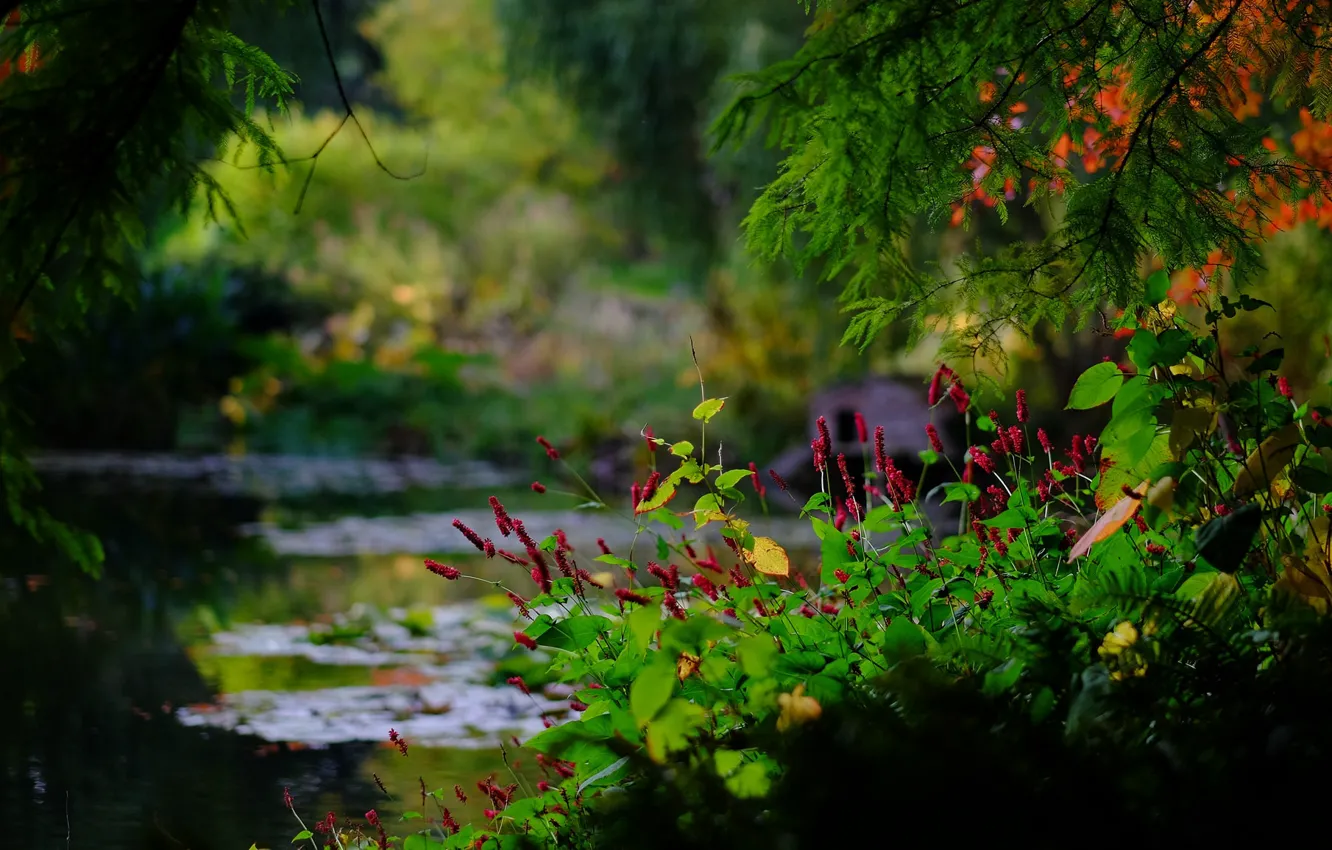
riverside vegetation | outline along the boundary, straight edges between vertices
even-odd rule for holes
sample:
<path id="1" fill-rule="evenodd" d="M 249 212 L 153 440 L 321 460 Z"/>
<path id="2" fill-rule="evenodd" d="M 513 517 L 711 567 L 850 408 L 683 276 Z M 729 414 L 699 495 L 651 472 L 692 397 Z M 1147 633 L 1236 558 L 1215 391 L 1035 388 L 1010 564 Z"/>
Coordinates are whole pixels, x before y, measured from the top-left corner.
<path id="1" fill-rule="evenodd" d="M 970 440 L 962 459 L 941 455 L 932 424 L 921 432 L 921 460 L 953 467 L 942 497 L 963 507 L 959 528 L 930 528 L 916 487 L 883 451 L 871 423 L 859 422 L 867 472 L 852 478 L 845 456 L 829 457 L 826 431 L 810 447 L 825 486 L 800 508 L 822 542 L 817 558 L 795 563 L 778 540 L 751 535 L 746 517 L 789 494 L 754 467 L 724 468 L 706 434 L 725 399 L 705 398 L 694 411 L 698 443 L 646 435 L 653 463 L 632 501 L 639 542 L 628 552 L 573 552 L 560 532 L 538 541 L 494 498 L 495 531 L 457 526 L 485 555 L 512 561 L 514 579 L 498 583 L 516 607 L 515 650 L 539 660 L 515 688 L 566 687 L 573 718 L 517 744 L 509 763 L 534 760 L 540 774 L 479 777 L 475 788 L 431 788 L 423 777 L 420 810 L 405 815 L 400 839 L 371 811 L 362 818 L 332 813 L 295 836 L 324 846 L 501 847 L 809 846 L 815 840 L 851 840 L 859 826 L 839 812 L 858 798 L 896 800 L 905 817 L 942 817 L 970 803 L 947 783 L 960 774 L 1023 797 L 1007 811 L 1042 813 L 1006 827 L 1013 836 L 1040 843 L 1068 833 L 1087 804 L 1113 812 L 1122 828 L 1218 836 L 1268 817 L 1252 798 L 1277 802 L 1301 787 L 1332 745 L 1317 707 L 1328 695 L 1332 544 L 1331 411 L 1296 401 L 1279 370 L 1284 351 L 1270 346 L 1225 358 L 1217 341 L 1225 318 L 1266 307 L 1259 299 L 1218 297 L 1197 329 L 1174 312 L 1162 272 L 1148 279 L 1123 363 L 1103 362 L 1085 371 L 1067 403 L 1071 410 L 1110 406 L 1103 430 L 1059 446 L 1030 424 L 1023 391 L 1009 414 L 978 410 L 960 376 L 942 365 L 929 387 L 930 402 L 965 413 Z M 718 528 L 725 545 L 715 551 L 696 540 L 706 525 Z M 426 562 L 443 581 L 469 578 L 451 565 Z M 467 823 L 458 805 L 478 796 L 485 808 Z M 410 744 L 386 729 L 405 756 Z M 1225 819 L 1206 814 L 1230 803 Z"/>

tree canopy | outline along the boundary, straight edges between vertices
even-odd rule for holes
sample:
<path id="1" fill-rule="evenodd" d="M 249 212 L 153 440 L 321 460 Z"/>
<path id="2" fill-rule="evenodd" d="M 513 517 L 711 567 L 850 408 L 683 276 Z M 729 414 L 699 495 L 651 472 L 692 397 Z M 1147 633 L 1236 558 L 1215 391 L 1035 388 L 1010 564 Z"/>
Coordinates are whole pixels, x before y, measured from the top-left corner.
<path id="1" fill-rule="evenodd" d="M 911 318 L 918 332 L 951 324 L 953 342 L 974 349 L 993 343 L 1000 328 L 1076 318 L 1084 325 L 1103 303 L 1126 305 L 1142 292 L 1143 272 L 1154 263 L 1210 274 L 1222 266 L 1241 284 L 1258 268 L 1257 247 L 1265 238 L 1302 220 L 1329 222 L 1327 120 L 1332 106 L 1331 6 L 1270 0 L 1199 2 L 1067 2 L 827 0 L 813 4 L 816 20 L 796 56 L 744 77 L 744 91 L 716 126 L 720 141 L 734 139 L 763 118 L 786 158 L 747 218 L 749 246 L 764 258 L 789 257 L 845 284 L 845 305 L 855 313 L 847 338 L 863 343 L 896 318 Z M 917 222 L 965 224 L 983 204 L 1006 223 L 1013 204 L 1051 209 L 1056 223 L 1043 238 L 962 255 L 954 268 L 923 269 L 909 258 L 906 239 Z M 974 314 L 957 329 L 957 313 Z"/>

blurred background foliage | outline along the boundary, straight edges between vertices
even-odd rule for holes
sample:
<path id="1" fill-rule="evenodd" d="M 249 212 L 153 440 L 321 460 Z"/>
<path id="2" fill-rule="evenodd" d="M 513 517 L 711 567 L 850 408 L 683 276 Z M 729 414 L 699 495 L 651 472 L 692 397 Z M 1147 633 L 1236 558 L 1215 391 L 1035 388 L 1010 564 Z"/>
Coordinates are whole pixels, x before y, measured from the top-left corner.
<path id="1" fill-rule="evenodd" d="M 332 454 L 429 454 L 520 462 L 535 457 L 538 431 L 585 458 L 616 446 L 629 449 L 644 424 L 663 434 L 680 433 L 698 392 L 693 350 L 714 395 L 729 396 L 732 412 L 720 437 L 745 460 L 764 461 L 805 437 L 807 402 L 817 388 L 872 373 L 924 383 L 935 364 L 931 346 L 903 352 L 906 335 L 891 328 L 862 353 L 839 345 L 845 322 L 835 287 L 783 267 L 756 264 L 742 249 L 740 222 L 779 160 L 760 135 L 737 148 L 712 151 L 708 126 L 734 94 L 731 77 L 793 54 L 809 21 L 799 3 L 612 0 L 341 0 L 323 3 L 333 57 L 367 138 L 347 123 L 314 18 L 306 6 L 252 11 L 235 26 L 298 75 L 299 108 L 269 120 L 289 164 L 268 175 L 243 155 L 208 167 L 234 203 L 236 220 L 219 223 L 158 210 L 143 249 L 140 290 L 89 312 L 88 332 L 29 340 L 24 366 L 8 379 L 40 447 L 70 449 L 123 448 Z M 1316 391 L 1328 376 L 1329 250 L 1326 234 L 1306 226 L 1272 240 L 1261 294 L 1279 313 L 1250 315 L 1235 350 L 1276 328 L 1292 350 L 1318 355 L 1286 358 L 1290 378 L 1301 392 Z M 1108 332 L 1044 328 L 1031 339 L 1006 339 L 1003 360 L 958 365 L 996 379 L 992 392 L 1023 384 L 1053 417 L 1082 367 L 1122 349 Z M 1060 211 L 1026 206 L 1001 227 L 994 213 L 980 209 L 967 229 L 920 221 L 909 239 L 913 261 L 944 266 L 972 241 L 998 246 L 1017 238 L 1039 239 Z"/>

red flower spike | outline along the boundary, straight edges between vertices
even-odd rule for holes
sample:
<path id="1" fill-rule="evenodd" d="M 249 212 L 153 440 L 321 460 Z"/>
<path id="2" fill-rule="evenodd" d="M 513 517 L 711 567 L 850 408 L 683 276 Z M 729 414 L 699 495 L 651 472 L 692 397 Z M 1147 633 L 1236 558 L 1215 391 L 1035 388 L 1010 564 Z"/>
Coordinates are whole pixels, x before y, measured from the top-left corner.
<path id="1" fill-rule="evenodd" d="M 512 521 L 501 503 L 495 496 L 490 496 L 489 502 L 496 520 L 497 527 L 504 537 L 510 536 L 513 530 Z"/>
<path id="2" fill-rule="evenodd" d="M 588 708 L 587 704 L 577 700 L 572 700 L 569 704 L 570 709 L 576 712 L 585 712 Z"/>
<path id="3" fill-rule="evenodd" d="M 518 608 L 520 615 L 526 619 L 532 619 L 531 611 L 528 608 L 525 600 L 512 591 L 508 591 L 507 596 L 514 605 Z"/>
<path id="4" fill-rule="evenodd" d="M 1011 452 L 1018 454 L 1022 454 L 1024 447 L 1024 436 L 1022 430 L 1017 426 L 1010 426 L 1007 431 L 1007 437 Z"/>
<path id="5" fill-rule="evenodd" d="M 533 481 L 530 486 L 533 491 L 539 494 L 543 494 L 547 492 L 547 489 L 545 485 L 538 481 Z"/>
<path id="6" fill-rule="evenodd" d="M 519 644 L 530 650 L 536 650 L 538 646 L 536 640 L 520 631 L 515 631 L 513 634 L 515 641 Z"/>
<path id="7" fill-rule="evenodd" d="M 849 573 L 839 568 L 834 570 L 834 574 L 838 581 L 845 583 L 849 581 L 850 578 Z"/>
<path id="8" fill-rule="evenodd" d="M 1042 450 L 1048 454 L 1053 452 L 1053 445 L 1048 435 L 1043 428 L 1038 428 L 1037 433 L 1038 441 L 1042 448 Z"/>
<path id="9" fill-rule="evenodd" d="M 972 458 L 979 467 L 985 472 L 990 474 L 994 474 L 996 470 L 996 466 L 993 457 L 977 447 L 972 447 L 971 452 Z"/>
<path id="10" fill-rule="evenodd" d="M 596 542 L 603 555 L 609 555 L 613 554 L 603 538 L 598 538 Z"/>
<path id="11" fill-rule="evenodd" d="M 431 559 L 425 559 L 424 562 L 427 570 L 448 580 L 456 580 L 461 576 L 461 572 L 456 568 L 442 564 Z"/>
<path id="12" fill-rule="evenodd" d="M 650 425 L 645 427 L 644 432 L 644 436 L 647 447 L 650 454 L 655 454 L 657 447 L 655 440 L 655 436 L 652 428 Z"/>
<path id="13" fill-rule="evenodd" d="M 944 450 L 937 428 L 931 423 L 926 426 L 926 432 L 932 450 L 939 454 L 943 454 Z"/>
<path id="14" fill-rule="evenodd" d="M 494 558 L 497 552 L 496 548 L 490 539 L 485 539 L 483 542 L 483 548 L 482 550 L 487 558 Z"/>
<path id="15" fill-rule="evenodd" d="M 854 413 L 854 423 L 856 428 L 858 440 L 862 445 L 868 442 L 868 430 L 866 421 L 862 413 L 858 411 Z"/>
<path id="16" fill-rule="evenodd" d="M 786 481 L 775 470 L 771 469 L 767 472 L 774 482 L 783 492 L 788 492 L 789 488 Z"/>
<path id="17" fill-rule="evenodd" d="M 696 573 L 691 577 L 691 581 L 694 586 L 706 595 L 713 601 L 717 601 L 718 597 L 718 592 L 714 583 L 704 575 L 700 573 Z"/>
<path id="18" fill-rule="evenodd" d="M 874 434 L 874 448 L 875 466 L 881 473 L 886 471 L 889 458 L 886 451 L 885 440 L 885 431 L 884 426 L 876 426 Z"/>
<path id="19" fill-rule="evenodd" d="M 648 605 L 652 604 L 651 598 L 644 595 L 625 588 L 617 588 L 614 595 L 623 602 L 630 602 L 641 605 Z"/>
<path id="20" fill-rule="evenodd" d="M 818 438 L 823 448 L 825 456 L 830 455 L 832 446 L 832 441 L 825 417 L 820 415 L 816 421 L 816 426 L 818 433 Z"/>
<path id="21" fill-rule="evenodd" d="M 289 787 L 284 787 L 283 792 L 283 801 L 285 806 L 290 810 L 294 810 L 294 802 Z"/>
<path id="22" fill-rule="evenodd" d="M 1016 415 L 1018 422 L 1024 424 L 1028 422 L 1029 418 L 1029 411 L 1026 392 L 1023 388 L 1016 391 Z"/>
<path id="23" fill-rule="evenodd" d="M 465 804 L 468 802 L 468 797 L 459 784 L 455 784 L 455 795 L 459 801 Z"/>
<path id="24" fill-rule="evenodd" d="M 530 695 L 531 693 L 529 688 L 521 676 L 513 676 L 506 680 L 507 684 L 511 685 L 517 688 L 525 695 Z"/>
<path id="25" fill-rule="evenodd" d="M 452 524 L 461 534 L 479 550 L 484 551 L 485 547 L 484 542 L 476 532 L 455 517 Z"/>
<path id="26" fill-rule="evenodd" d="M 970 396 L 965 390 L 960 381 L 951 384 L 948 393 L 954 403 L 959 414 L 965 413 L 970 405 Z"/>
<path id="27" fill-rule="evenodd" d="M 854 496 L 855 492 L 855 485 L 849 473 L 847 459 L 844 453 L 839 453 L 837 457 L 837 463 L 846 491 L 849 496 Z"/>
<path id="28" fill-rule="evenodd" d="M 760 499 L 766 498 L 766 489 L 761 480 L 755 463 L 751 461 L 748 466 L 751 473 L 750 480 L 753 488 Z"/>
<path id="29" fill-rule="evenodd" d="M 1293 400 L 1293 393 L 1288 380 L 1285 376 L 1282 376 L 1277 379 L 1277 388 L 1280 395 L 1288 400 Z"/>
<path id="30" fill-rule="evenodd" d="M 553 446 L 544 436 L 537 436 L 536 441 L 546 452 L 548 457 L 553 460 L 558 460 L 560 456 L 559 452 Z"/>

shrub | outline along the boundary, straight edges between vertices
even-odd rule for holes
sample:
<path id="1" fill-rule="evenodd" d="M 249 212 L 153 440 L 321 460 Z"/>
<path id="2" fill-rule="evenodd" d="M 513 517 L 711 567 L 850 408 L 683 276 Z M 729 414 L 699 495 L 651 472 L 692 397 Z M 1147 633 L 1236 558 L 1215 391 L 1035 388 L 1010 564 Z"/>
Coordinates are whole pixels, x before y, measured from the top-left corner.
<path id="1" fill-rule="evenodd" d="M 580 566 L 562 534 L 538 541 L 493 498 L 498 543 L 470 533 L 479 550 L 514 562 L 524 579 L 504 586 L 523 616 L 515 643 L 552 654 L 548 676 L 571 687 L 574 718 L 522 742 L 548 776 L 535 790 L 484 779 L 477 787 L 490 801 L 483 823 L 459 825 L 438 790 L 429 830 L 407 838 L 405 847 L 624 846 L 797 846 L 855 838 L 867 817 L 916 823 L 923 814 L 941 832 L 969 826 L 944 820 L 959 810 L 1036 844 L 1078 835 L 1091 805 L 1113 817 L 1117 836 L 1151 828 L 1213 838 L 1262 819 L 1332 752 L 1319 710 L 1331 692 L 1332 631 L 1323 619 L 1332 598 L 1328 411 L 1296 403 L 1280 375 L 1281 348 L 1222 353 L 1216 341 L 1221 320 L 1266 306 L 1253 298 L 1218 299 L 1198 333 L 1163 303 L 1159 282 L 1148 280 L 1151 302 L 1133 318 L 1125 363 L 1096 363 L 1077 380 L 1069 408 L 1111 407 L 1106 428 L 1058 447 L 1029 426 L 1022 392 L 1011 416 L 976 411 L 961 378 L 942 365 L 930 387 L 930 401 L 965 414 L 969 446 L 963 458 L 946 458 L 921 434 L 924 465 L 949 464 L 956 479 L 940 486 L 945 499 L 964 506 L 959 529 L 932 529 L 919 506 L 922 495 L 880 450 L 868 422 L 862 440 L 867 473 L 854 481 L 824 435 L 811 448 L 824 485 L 801 509 L 820 539 L 818 571 L 804 576 L 778 541 L 753 534 L 741 508 L 782 492 L 750 468 L 723 469 L 707 431 L 725 400 L 707 398 L 695 409 L 699 443 L 653 438 L 649 483 L 634 488 L 633 515 L 643 544 L 626 553 L 603 552 Z M 453 567 L 427 562 L 446 581 L 465 577 Z M 707 529 L 723 541 L 715 551 L 698 539 Z"/>

